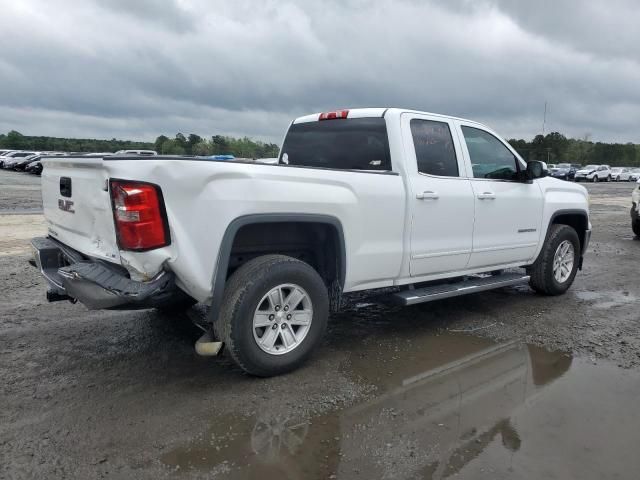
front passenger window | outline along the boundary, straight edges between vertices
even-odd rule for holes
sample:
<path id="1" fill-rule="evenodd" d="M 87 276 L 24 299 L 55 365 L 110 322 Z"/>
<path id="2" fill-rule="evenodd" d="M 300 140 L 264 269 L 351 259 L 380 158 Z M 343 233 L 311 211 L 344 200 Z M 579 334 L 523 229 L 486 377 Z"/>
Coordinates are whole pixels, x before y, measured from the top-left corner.
<path id="1" fill-rule="evenodd" d="M 482 130 L 471 127 L 463 126 L 462 129 L 470 156 L 474 178 L 480 178 L 506 180 L 513 180 L 517 179 L 518 169 L 518 163 L 516 158 L 506 146 L 494 136 Z"/>

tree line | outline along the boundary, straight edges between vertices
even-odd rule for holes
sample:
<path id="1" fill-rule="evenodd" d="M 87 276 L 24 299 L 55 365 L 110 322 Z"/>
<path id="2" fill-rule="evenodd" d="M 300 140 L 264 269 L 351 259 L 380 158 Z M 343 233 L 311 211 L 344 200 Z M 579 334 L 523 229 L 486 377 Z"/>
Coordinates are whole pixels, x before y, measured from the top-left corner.
<path id="1" fill-rule="evenodd" d="M 216 135 L 209 138 L 204 138 L 194 134 L 185 135 L 179 133 L 173 138 L 169 138 L 163 135 L 159 136 L 154 143 L 154 149 L 160 154 L 191 155 L 200 155 L 204 156 L 213 155 L 233 155 L 240 158 L 268 158 L 278 156 L 279 147 L 275 144 L 252 140 L 247 137 L 237 138 L 228 136 Z"/>
<path id="2" fill-rule="evenodd" d="M 158 136 L 154 142 L 123 140 L 81 139 L 23 135 L 15 130 L 5 134 L 0 134 L 0 148 L 46 151 L 83 152 L 113 152 L 126 149 L 154 149 L 160 154 L 175 155 L 212 155 L 222 154 L 245 158 L 260 158 L 277 157 L 279 148 L 276 144 L 252 140 L 247 137 L 237 138 L 228 136 L 216 135 L 206 138 L 193 134 L 186 135 L 179 133 L 172 138 L 162 135 Z M 631 143 L 622 144 L 614 143 L 592 142 L 587 134 L 583 139 L 571 139 L 557 132 L 553 132 L 546 135 L 536 135 L 530 142 L 523 139 L 510 139 L 509 142 L 525 160 L 541 160 L 550 163 L 605 164 L 613 166 L 640 166 L 640 145 Z"/>
<path id="3" fill-rule="evenodd" d="M 561 163 L 572 163 L 584 165 L 593 164 L 606 164 L 612 166 L 633 166 L 640 167 L 640 145 L 631 143 L 622 144 L 614 143 L 592 142 L 589 135 L 585 135 L 583 139 L 571 139 L 557 132 L 553 132 L 546 135 L 537 134 L 531 142 L 521 139 L 510 139 L 509 142 L 525 160 L 539 160 L 554 164 Z"/>
<path id="4" fill-rule="evenodd" d="M 118 140 L 114 138 L 110 140 L 65 138 L 42 136 L 27 136 L 13 130 L 6 134 L 0 134 L 0 148 L 9 149 L 43 151 L 84 152 L 113 152 L 124 149 L 153 149 L 153 143 L 127 140 Z"/>
<path id="5" fill-rule="evenodd" d="M 278 145 L 251 140 L 247 137 L 240 138 L 218 135 L 207 138 L 194 134 L 185 135 L 181 133 L 176 134 L 173 139 L 161 134 L 154 142 L 110 139 L 112 140 L 64 138 L 43 136 L 28 136 L 14 130 L 6 134 L 0 134 L 0 149 L 13 149 L 43 151 L 83 152 L 112 152 L 129 149 L 144 149 L 155 150 L 160 154 L 189 155 L 207 155 L 222 154 L 245 158 L 265 158 L 278 156 Z"/>

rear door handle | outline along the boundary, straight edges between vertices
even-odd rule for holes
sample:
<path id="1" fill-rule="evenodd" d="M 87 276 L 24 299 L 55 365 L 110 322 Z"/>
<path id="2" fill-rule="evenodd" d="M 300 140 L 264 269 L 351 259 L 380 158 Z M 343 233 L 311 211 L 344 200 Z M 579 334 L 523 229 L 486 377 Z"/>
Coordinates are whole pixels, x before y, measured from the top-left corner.
<path id="1" fill-rule="evenodd" d="M 424 191 L 424 192 L 416 194 L 416 198 L 422 200 L 432 199 L 434 200 L 439 198 L 439 196 L 437 192 L 433 191 Z"/>
<path id="2" fill-rule="evenodd" d="M 483 200 L 491 200 L 496 199 L 496 195 L 494 192 L 486 191 L 477 195 L 477 198 Z"/>

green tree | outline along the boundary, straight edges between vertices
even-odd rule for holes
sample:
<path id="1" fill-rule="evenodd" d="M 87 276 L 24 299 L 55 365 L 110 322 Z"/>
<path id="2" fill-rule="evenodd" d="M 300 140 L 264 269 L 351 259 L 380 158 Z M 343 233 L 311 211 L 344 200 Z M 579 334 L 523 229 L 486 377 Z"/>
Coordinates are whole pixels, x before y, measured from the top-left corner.
<path id="1" fill-rule="evenodd" d="M 154 149 L 159 153 L 163 155 L 164 151 L 163 147 L 165 142 L 169 141 L 168 137 L 164 135 L 159 135 L 156 139 L 154 143 Z"/>

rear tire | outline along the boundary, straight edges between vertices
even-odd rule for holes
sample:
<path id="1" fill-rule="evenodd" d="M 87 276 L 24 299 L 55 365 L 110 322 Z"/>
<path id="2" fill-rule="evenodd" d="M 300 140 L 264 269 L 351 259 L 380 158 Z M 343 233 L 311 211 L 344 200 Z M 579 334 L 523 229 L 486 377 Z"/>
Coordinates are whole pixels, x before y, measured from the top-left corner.
<path id="1" fill-rule="evenodd" d="M 533 265 L 527 267 L 527 272 L 530 276 L 530 285 L 536 292 L 546 295 L 561 295 L 572 285 L 576 275 L 581 251 L 580 241 L 577 232 L 571 227 L 566 225 L 554 224 L 550 228 L 543 248 Z"/>
<path id="2" fill-rule="evenodd" d="M 244 371 L 254 376 L 267 377 L 282 374 L 298 368 L 309 358 L 322 339 L 327 326 L 329 305 L 327 288 L 318 273 L 306 263 L 285 255 L 265 255 L 251 260 L 240 267 L 228 280 L 219 316 L 214 325 L 215 335 L 225 343 L 225 349 Z M 294 292 L 301 300 L 290 299 Z M 268 326 L 255 326 L 265 322 Z"/>
<path id="3" fill-rule="evenodd" d="M 640 219 L 632 219 L 632 230 L 634 234 L 638 237 L 640 237 Z"/>

